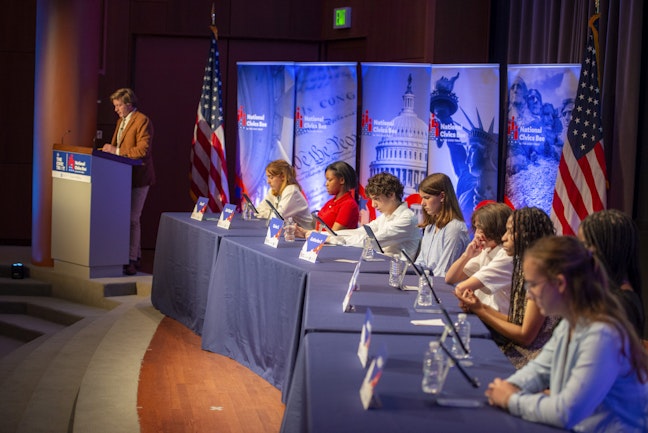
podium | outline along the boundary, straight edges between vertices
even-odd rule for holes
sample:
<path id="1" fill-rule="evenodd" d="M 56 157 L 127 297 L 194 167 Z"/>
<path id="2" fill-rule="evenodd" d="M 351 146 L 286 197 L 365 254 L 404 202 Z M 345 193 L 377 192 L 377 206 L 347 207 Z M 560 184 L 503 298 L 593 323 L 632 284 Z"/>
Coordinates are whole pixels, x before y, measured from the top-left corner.
<path id="1" fill-rule="evenodd" d="M 53 146 L 52 173 L 52 255 L 55 271 L 83 278 L 121 277 L 123 266 L 129 259 L 131 184 L 132 166 L 142 162 L 85 147 L 56 144 Z"/>

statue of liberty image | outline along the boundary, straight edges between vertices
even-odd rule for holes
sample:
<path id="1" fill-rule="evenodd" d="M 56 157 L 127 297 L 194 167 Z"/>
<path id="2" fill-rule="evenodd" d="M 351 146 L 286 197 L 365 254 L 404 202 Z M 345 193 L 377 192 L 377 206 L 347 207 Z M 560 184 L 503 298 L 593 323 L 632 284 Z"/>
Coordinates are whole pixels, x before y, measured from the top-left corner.
<path id="1" fill-rule="evenodd" d="M 453 119 L 452 115 L 456 113 L 459 108 L 459 101 L 454 89 L 455 83 L 461 74 L 458 72 L 450 78 L 443 76 L 435 82 L 435 88 L 431 94 L 430 107 L 432 122 L 439 122 L 438 137 L 429 137 L 435 141 L 438 149 L 447 144 L 453 171 L 457 178 L 456 193 L 458 197 L 464 197 L 466 207 L 462 207 L 464 217 L 468 223 L 473 207 L 468 206 L 469 197 L 473 197 L 477 181 L 475 175 L 471 173 L 468 161 L 477 155 L 469 155 L 470 146 L 464 133 L 470 131 Z"/>
<path id="2" fill-rule="evenodd" d="M 464 114 L 471 128 L 463 128 L 468 135 L 468 142 L 465 147 L 466 156 L 465 163 L 468 175 L 463 178 L 464 185 L 458 185 L 457 190 L 462 192 L 457 194 L 464 218 L 469 222 L 475 206 L 484 200 L 497 200 L 497 176 L 498 156 L 497 147 L 498 136 L 493 132 L 494 124 L 493 118 L 487 131 L 484 129 L 480 115 L 477 109 L 477 127 L 462 108 Z"/>

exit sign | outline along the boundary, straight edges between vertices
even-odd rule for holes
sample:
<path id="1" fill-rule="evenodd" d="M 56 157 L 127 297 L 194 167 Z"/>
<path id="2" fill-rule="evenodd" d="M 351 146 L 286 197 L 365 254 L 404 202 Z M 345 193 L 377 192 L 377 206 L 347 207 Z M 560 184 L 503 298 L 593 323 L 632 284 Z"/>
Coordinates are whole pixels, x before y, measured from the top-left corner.
<path id="1" fill-rule="evenodd" d="M 345 7 L 341 8 L 334 8 L 334 22 L 333 29 L 351 28 L 351 7 Z"/>

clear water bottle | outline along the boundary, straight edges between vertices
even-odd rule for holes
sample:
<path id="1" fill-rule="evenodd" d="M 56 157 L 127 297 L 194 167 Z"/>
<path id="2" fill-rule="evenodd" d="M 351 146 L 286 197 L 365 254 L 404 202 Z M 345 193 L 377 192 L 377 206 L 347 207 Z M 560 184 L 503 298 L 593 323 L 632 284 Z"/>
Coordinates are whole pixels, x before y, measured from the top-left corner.
<path id="1" fill-rule="evenodd" d="M 374 258 L 374 252 L 373 245 L 371 240 L 368 236 L 364 238 L 364 240 L 363 259 L 368 260 L 370 260 Z"/>
<path id="2" fill-rule="evenodd" d="M 432 294 L 431 289 L 427 282 L 429 279 L 431 282 L 429 275 L 430 271 L 426 269 L 425 272 L 427 279 L 424 275 L 419 277 L 418 289 L 417 304 L 420 306 L 432 306 Z"/>
<path id="3" fill-rule="evenodd" d="M 465 313 L 459 313 L 457 321 L 454 325 L 457 334 L 453 333 L 453 339 L 452 352 L 456 359 L 465 359 L 471 357 L 469 352 L 470 348 L 470 339 L 471 327 L 469 322 Z M 457 339 L 457 335 L 459 335 L 464 345 L 468 352 L 465 352 Z"/>
<path id="4" fill-rule="evenodd" d="M 404 262 L 400 258 L 400 254 L 394 254 L 390 263 L 389 276 L 389 285 L 392 287 L 400 287 L 401 281 L 401 276 L 404 266 Z"/>
<path id="5" fill-rule="evenodd" d="M 284 238 L 286 242 L 294 242 L 295 240 L 295 229 L 296 231 L 295 223 L 292 217 L 290 217 L 285 221 L 284 228 Z"/>
<path id="6" fill-rule="evenodd" d="M 426 393 L 434 394 L 436 395 L 441 393 L 447 374 L 450 364 L 447 357 L 441 348 L 438 341 L 430 341 L 428 349 L 424 354 L 423 363 L 423 369 L 422 390 Z"/>
<path id="7" fill-rule="evenodd" d="M 250 205 L 247 201 L 243 203 L 242 214 L 242 216 L 244 220 L 249 220 L 253 219 L 254 215 L 254 212 L 251 205 Z"/>

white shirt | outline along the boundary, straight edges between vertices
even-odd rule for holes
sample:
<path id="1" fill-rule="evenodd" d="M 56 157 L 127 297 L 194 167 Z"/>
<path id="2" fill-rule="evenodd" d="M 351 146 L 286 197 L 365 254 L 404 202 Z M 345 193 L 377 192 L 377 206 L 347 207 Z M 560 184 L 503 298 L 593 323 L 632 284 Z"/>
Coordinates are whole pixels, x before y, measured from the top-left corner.
<path id="1" fill-rule="evenodd" d="M 282 216 L 287 220 L 290 216 L 301 227 L 305 229 L 312 229 L 314 225 L 312 216 L 309 211 L 308 204 L 301 191 L 297 185 L 292 184 L 286 186 L 280 196 L 275 196 L 270 190 L 265 198 L 257 207 L 257 216 L 262 219 L 269 218 L 273 212 L 269 205 L 264 200 L 269 200 L 277 209 Z"/>
<path id="2" fill-rule="evenodd" d="M 434 276 L 444 276 L 451 264 L 455 262 L 462 254 L 469 242 L 469 238 L 466 224 L 462 221 L 453 218 L 445 227 L 436 231 L 436 225 L 429 225 L 425 227 L 419 255 L 416 260 L 416 264 L 430 269 Z"/>
<path id="3" fill-rule="evenodd" d="M 475 291 L 475 295 L 479 298 L 481 302 L 492 307 L 496 310 L 505 314 L 508 312 L 510 301 L 510 293 L 513 265 L 512 257 L 508 255 L 500 244 L 491 249 L 485 249 L 481 251 L 479 255 L 469 260 L 464 267 L 463 272 L 468 277 L 474 277 L 482 283 L 483 287 Z"/>
<path id="4" fill-rule="evenodd" d="M 410 255 L 414 255 L 418 247 L 420 236 L 420 231 L 417 226 L 418 222 L 416 215 L 408 207 L 406 203 L 401 203 L 395 211 L 390 215 L 382 214 L 374 220 L 368 223 L 375 235 L 382 248 L 386 254 L 400 254 L 402 248 Z M 364 239 L 367 233 L 363 227 L 356 228 L 337 231 L 339 237 L 343 237 L 346 245 L 351 246 L 363 247 Z"/>
<path id="5" fill-rule="evenodd" d="M 123 139 L 123 134 L 126 127 L 132 116 L 132 113 L 136 111 L 136 109 L 133 109 L 127 116 L 123 118 L 118 131 L 117 140 L 117 145 L 116 154 L 120 156 L 120 149 L 121 143 Z"/>

